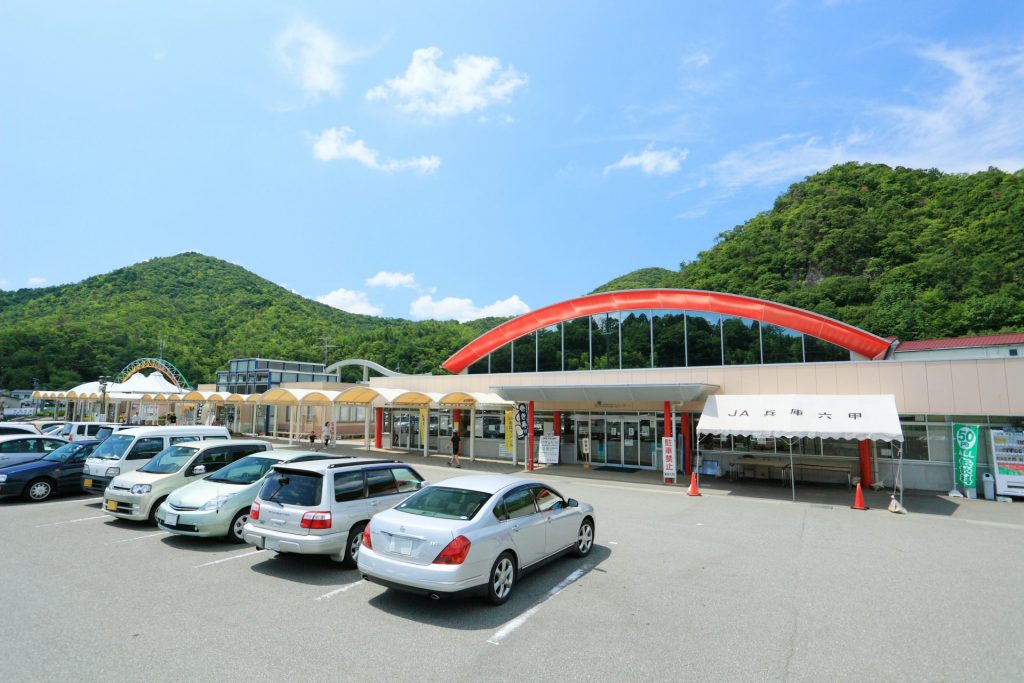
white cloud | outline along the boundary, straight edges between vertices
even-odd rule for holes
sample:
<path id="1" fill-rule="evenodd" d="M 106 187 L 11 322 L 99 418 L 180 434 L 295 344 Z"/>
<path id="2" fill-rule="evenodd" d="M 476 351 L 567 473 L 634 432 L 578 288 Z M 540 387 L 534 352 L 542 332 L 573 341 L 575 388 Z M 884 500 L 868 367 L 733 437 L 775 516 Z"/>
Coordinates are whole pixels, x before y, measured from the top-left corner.
<path id="1" fill-rule="evenodd" d="M 317 102 L 322 95 L 327 94 L 337 97 L 340 93 L 344 82 L 339 68 L 352 60 L 354 56 L 346 52 L 333 38 L 314 23 L 297 17 L 275 40 L 275 51 L 279 61 L 289 73 L 296 77 L 307 98 Z"/>
<path id="2" fill-rule="evenodd" d="M 0 289 L 2 289 L 6 290 L 8 287 L 9 281 L 3 278 L 0 278 Z"/>
<path id="3" fill-rule="evenodd" d="M 26 283 L 28 287 L 39 287 L 44 286 L 48 284 L 48 280 L 44 277 L 32 276 L 28 277 Z"/>
<path id="4" fill-rule="evenodd" d="M 352 159 L 369 168 L 387 173 L 405 170 L 412 170 L 421 174 L 431 173 L 437 170 L 442 162 L 438 156 L 424 156 L 401 160 L 387 160 L 382 162 L 379 158 L 379 152 L 368 147 L 363 140 L 349 141 L 354 130 L 345 126 L 325 130 L 315 137 L 313 145 L 313 156 L 320 161 L 330 161 L 340 159 Z"/>
<path id="5" fill-rule="evenodd" d="M 1024 126 L 1020 126 L 1020 112 L 1024 110 L 1024 49 L 986 54 L 933 46 L 919 51 L 916 55 L 939 67 L 952 78 L 943 90 L 912 104 L 878 105 L 863 112 L 862 117 L 874 120 L 874 125 L 867 130 L 855 127 L 826 141 L 811 133 L 786 134 L 730 152 L 709 167 L 714 180 L 727 191 L 750 185 L 770 186 L 792 181 L 847 161 L 873 162 L 915 168 L 935 168 L 947 172 L 975 173 L 992 166 L 1011 172 L 1024 167 Z"/>
<path id="6" fill-rule="evenodd" d="M 467 298 L 446 297 L 435 301 L 432 296 L 425 295 L 418 298 L 410 304 L 410 315 L 415 319 L 456 320 L 460 322 L 464 322 L 485 317 L 498 316 L 503 317 L 520 315 L 530 311 L 530 307 L 516 295 L 507 298 L 482 307 L 475 306 L 472 300 Z"/>
<path id="7" fill-rule="evenodd" d="M 710 62 L 710 57 L 706 52 L 700 51 L 694 51 L 684 56 L 681 62 L 681 67 L 689 69 L 698 69 L 707 66 Z"/>
<path id="8" fill-rule="evenodd" d="M 621 160 L 604 168 L 605 175 L 612 170 L 638 168 L 647 175 L 667 175 L 679 171 L 681 162 L 688 156 L 688 150 L 673 148 L 665 150 L 656 150 L 650 146 L 638 154 L 627 153 Z"/>
<path id="9" fill-rule="evenodd" d="M 366 280 L 366 285 L 372 287 L 386 287 L 390 289 L 394 289 L 398 287 L 417 288 L 414 273 L 403 273 L 380 271 L 377 274 Z"/>
<path id="10" fill-rule="evenodd" d="M 317 301 L 341 310 L 353 313 L 376 316 L 382 313 L 382 309 L 370 303 L 365 292 L 354 291 L 341 288 L 324 295 L 316 297 Z"/>
<path id="11" fill-rule="evenodd" d="M 496 103 L 510 101 L 513 92 L 527 83 L 527 76 L 510 67 L 503 69 L 498 58 L 469 55 L 457 56 L 453 61 L 453 70 L 447 71 L 436 65 L 443 53 L 437 46 L 415 50 L 410 64 L 402 76 L 398 76 L 368 91 L 365 97 L 370 101 L 396 99 L 398 109 L 406 112 L 440 118 L 454 116 L 484 109 Z"/>

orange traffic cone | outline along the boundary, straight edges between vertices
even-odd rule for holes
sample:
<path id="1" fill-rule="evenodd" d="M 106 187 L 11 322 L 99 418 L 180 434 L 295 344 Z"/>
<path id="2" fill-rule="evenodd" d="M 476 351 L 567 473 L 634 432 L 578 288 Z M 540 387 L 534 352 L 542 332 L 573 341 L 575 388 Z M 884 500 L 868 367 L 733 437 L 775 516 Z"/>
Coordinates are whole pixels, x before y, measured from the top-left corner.
<path id="1" fill-rule="evenodd" d="M 851 507 L 856 510 L 867 510 L 869 509 L 865 504 L 861 487 L 861 483 L 857 483 L 856 488 L 855 496 L 853 505 Z"/>
<path id="2" fill-rule="evenodd" d="M 688 491 L 687 495 L 692 496 L 700 496 L 701 494 L 698 487 L 696 475 L 696 472 L 691 472 L 691 482 Z"/>

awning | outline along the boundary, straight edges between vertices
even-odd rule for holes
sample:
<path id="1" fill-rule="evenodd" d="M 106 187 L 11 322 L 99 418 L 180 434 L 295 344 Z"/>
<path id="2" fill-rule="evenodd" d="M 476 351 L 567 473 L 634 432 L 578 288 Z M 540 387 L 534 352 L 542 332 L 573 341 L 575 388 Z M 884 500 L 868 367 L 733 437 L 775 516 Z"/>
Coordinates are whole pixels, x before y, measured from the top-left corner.
<path id="1" fill-rule="evenodd" d="M 904 441 L 893 395 L 786 395 L 713 395 L 708 397 L 697 426 L 697 434 L 742 435 L 756 437 L 813 437 L 863 440 Z"/>
<path id="2" fill-rule="evenodd" d="M 629 385 L 556 385 L 500 386 L 491 388 L 503 399 L 515 401 L 530 401 L 626 403 L 631 402 L 660 403 L 666 401 L 673 403 L 682 403 L 701 400 L 708 394 L 718 388 L 717 385 L 694 383 L 682 384 L 646 385 L 639 386 Z"/>

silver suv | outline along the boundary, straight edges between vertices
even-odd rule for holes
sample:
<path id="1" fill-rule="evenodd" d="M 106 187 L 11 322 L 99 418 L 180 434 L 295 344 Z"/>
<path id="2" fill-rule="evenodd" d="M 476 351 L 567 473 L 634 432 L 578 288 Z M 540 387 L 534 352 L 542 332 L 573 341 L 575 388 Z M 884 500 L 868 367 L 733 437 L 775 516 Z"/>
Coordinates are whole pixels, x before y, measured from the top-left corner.
<path id="1" fill-rule="evenodd" d="M 329 555 L 333 560 L 355 567 L 364 527 L 374 514 L 394 506 L 425 485 L 423 477 L 410 466 L 400 461 L 357 457 L 347 457 L 300 463 L 288 463 L 274 466 L 253 503 L 243 531 L 244 541 L 257 547 L 280 552 Z"/>

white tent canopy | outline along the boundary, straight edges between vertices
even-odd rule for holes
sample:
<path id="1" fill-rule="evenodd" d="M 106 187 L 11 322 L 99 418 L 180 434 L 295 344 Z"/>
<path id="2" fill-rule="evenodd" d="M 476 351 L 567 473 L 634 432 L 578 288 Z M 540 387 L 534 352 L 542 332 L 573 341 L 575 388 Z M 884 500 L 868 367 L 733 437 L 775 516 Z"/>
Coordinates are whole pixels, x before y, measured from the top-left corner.
<path id="1" fill-rule="evenodd" d="M 697 434 L 744 435 L 754 437 L 813 437 L 862 440 L 904 441 L 894 395 L 831 395 L 783 394 L 779 395 L 713 395 L 708 397 L 697 426 Z"/>

